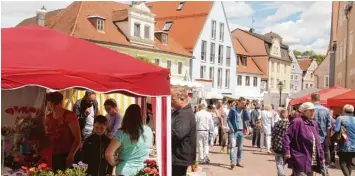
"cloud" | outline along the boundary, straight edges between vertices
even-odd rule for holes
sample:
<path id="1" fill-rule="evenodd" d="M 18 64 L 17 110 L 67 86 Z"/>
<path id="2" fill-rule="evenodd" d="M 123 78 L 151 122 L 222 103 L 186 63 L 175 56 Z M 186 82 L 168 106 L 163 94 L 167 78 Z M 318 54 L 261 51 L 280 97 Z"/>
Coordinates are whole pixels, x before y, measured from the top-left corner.
<path id="1" fill-rule="evenodd" d="M 227 18 L 231 19 L 235 19 L 246 18 L 251 17 L 254 13 L 254 11 L 252 7 L 248 4 L 244 2 L 238 1 L 236 2 L 230 1 L 226 2 L 223 2 L 224 7 L 227 15 Z"/>
<path id="2" fill-rule="evenodd" d="M 320 54 L 324 54 L 327 50 L 330 33 L 331 21 L 331 2 L 294 2 L 274 1 L 276 2 L 254 3 L 249 5 L 254 13 L 252 15 L 256 17 L 254 27 L 258 33 L 263 34 L 267 33 L 271 31 L 280 35 L 283 39 L 284 43 L 297 50 L 305 51 L 306 50 L 312 50 Z M 247 29 L 251 27 L 251 18 L 230 18 L 231 15 L 227 14 L 230 26 L 237 27 L 243 27 Z M 232 9 L 231 5 L 227 6 Z"/>

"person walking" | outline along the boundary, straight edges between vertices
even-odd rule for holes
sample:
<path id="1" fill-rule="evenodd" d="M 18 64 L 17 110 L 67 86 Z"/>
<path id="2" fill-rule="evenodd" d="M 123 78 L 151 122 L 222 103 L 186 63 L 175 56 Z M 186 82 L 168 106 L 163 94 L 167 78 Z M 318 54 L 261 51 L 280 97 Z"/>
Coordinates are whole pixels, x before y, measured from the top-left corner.
<path id="1" fill-rule="evenodd" d="M 249 114 L 245 108 L 246 106 L 246 100 L 244 97 L 240 97 L 237 103 L 237 105 L 232 108 L 229 113 L 228 118 L 228 123 L 230 131 L 230 146 L 231 150 L 230 154 L 231 166 L 232 170 L 235 166 L 241 167 L 245 167 L 241 164 L 242 157 L 243 145 L 244 135 L 248 135 L 243 133 L 249 130 L 247 130 L 248 126 L 247 123 L 249 122 L 250 118 Z M 237 155 L 237 164 L 235 164 L 236 160 L 235 159 L 235 149 L 236 143 L 238 148 Z"/>
<path id="2" fill-rule="evenodd" d="M 212 146 L 216 145 L 217 141 L 219 138 L 219 134 L 220 120 L 220 116 L 217 110 L 215 105 L 210 105 L 209 104 L 208 109 L 210 112 L 212 116 L 213 124 L 213 126 L 210 144 Z"/>
<path id="3" fill-rule="evenodd" d="M 331 143 L 330 136 L 331 138 L 331 117 L 329 111 L 329 109 L 323 106 L 319 103 L 320 99 L 320 95 L 317 93 L 312 93 L 311 96 L 312 101 L 315 106 L 314 119 L 317 123 L 318 124 L 319 132 L 321 143 L 325 156 L 325 166 L 323 169 L 322 167 L 323 171 L 327 176 L 329 174 L 328 169 L 330 162 L 330 152 L 329 147 Z"/>
<path id="4" fill-rule="evenodd" d="M 218 138 L 219 144 L 221 146 L 223 139 L 223 129 L 222 124 L 224 113 L 224 109 L 225 109 L 223 105 L 223 101 L 222 100 L 218 100 L 217 107 L 216 105 L 217 111 L 217 112 L 219 120 Z"/>
<path id="5" fill-rule="evenodd" d="M 231 108 L 235 106 L 235 101 L 233 100 L 228 100 L 226 109 L 224 107 L 222 119 L 222 124 L 221 124 L 223 132 L 222 135 L 223 135 L 222 140 L 222 144 L 221 151 L 219 152 L 223 153 L 226 146 L 227 146 L 227 151 L 228 155 L 230 151 L 229 144 L 229 138 L 228 140 L 229 132 L 228 119 L 228 115 L 231 109 Z"/>
<path id="6" fill-rule="evenodd" d="M 261 121 L 262 125 L 261 138 L 261 145 L 260 150 L 262 153 L 264 145 L 262 144 L 266 144 L 267 153 L 271 154 L 271 135 L 272 129 L 274 125 L 274 117 L 275 117 L 273 109 L 272 111 L 272 106 L 271 106 L 267 104 L 265 106 L 264 104 L 264 109 L 261 113 Z"/>
<path id="7" fill-rule="evenodd" d="M 196 119 L 197 139 L 197 143 L 199 155 L 199 163 L 204 164 L 209 162 L 209 142 L 208 144 L 209 133 L 213 131 L 214 127 L 212 118 L 212 114 L 210 112 L 206 111 L 206 106 L 203 104 L 199 105 L 200 111 L 196 113 L 195 117 Z M 211 108 L 213 107 L 208 107 Z"/>
<path id="8" fill-rule="evenodd" d="M 285 153 L 283 143 L 283 139 L 286 132 L 288 128 L 290 123 L 288 120 L 288 114 L 286 109 L 281 109 L 280 112 L 280 116 L 281 120 L 276 123 L 272 132 L 272 147 L 275 153 L 275 157 L 277 172 L 277 176 L 285 176 L 284 168 L 285 162 Z"/>
<path id="9" fill-rule="evenodd" d="M 321 173 L 322 164 L 324 166 L 325 162 L 323 149 L 321 145 L 317 123 L 314 120 L 314 114 L 315 108 L 314 104 L 310 102 L 305 102 L 300 107 L 300 112 L 303 113 L 302 117 L 294 119 L 290 124 L 289 128 L 288 128 L 283 140 L 284 149 L 288 160 L 288 167 L 292 168 L 294 176 L 313 176 L 313 171 Z"/>
<path id="10" fill-rule="evenodd" d="M 257 147 L 260 148 L 261 130 L 261 104 L 259 103 L 257 103 L 254 110 L 252 110 L 251 115 L 251 127 L 253 128 L 252 145 L 253 147 Z"/>
<path id="11" fill-rule="evenodd" d="M 171 95 L 172 100 L 171 105 L 174 110 L 172 114 L 172 124 L 171 128 L 172 142 L 172 176 L 185 176 L 187 171 L 188 166 L 195 164 L 196 156 L 196 122 L 194 113 L 191 106 L 188 102 L 188 92 L 185 88 L 181 87 L 176 87 L 171 89 L 172 97 Z"/>
<path id="12" fill-rule="evenodd" d="M 338 153 L 339 159 L 339 163 L 344 176 L 351 176 L 352 168 L 352 162 L 355 158 L 355 118 L 353 112 L 354 114 L 354 106 L 348 104 L 344 106 L 343 111 L 343 115 L 337 118 L 336 123 L 334 130 L 336 132 L 340 132 L 342 126 L 346 131 L 345 137 L 343 134 L 344 140 L 345 141 L 338 143 L 340 150 Z"/>

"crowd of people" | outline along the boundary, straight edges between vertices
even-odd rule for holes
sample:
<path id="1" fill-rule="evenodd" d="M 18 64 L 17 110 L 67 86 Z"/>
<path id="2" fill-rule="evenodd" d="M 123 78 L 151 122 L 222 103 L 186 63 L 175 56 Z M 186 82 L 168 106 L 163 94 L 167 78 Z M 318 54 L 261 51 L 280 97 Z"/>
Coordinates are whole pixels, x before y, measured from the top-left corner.
<path id="1" fill-rule="evenodd" d="M 276 167 L 278 176 L 285 176 L 284 166 L 288 163 L 288 168 L 292 169 L 292 176 L 312 176 L 315 172 L 325 176 L 329 176 L 329 168 L 335 166 L 335 155 L 338 154 L 340 167 L 345 176 L 350 176 L 353 164 L 352 161 L 355 157 L 355 126 L 354 107 L 351 105 L 344 105 L 343 112 L 333 116 L 333 112 L 319 103 L 320 97 L 317 93 L 311 94 L 312 102 L 307 102 L 292 110 L 283 108 L 275 109 L 273 105 L 263 104 L 257 102 L 252 103 L 242 97 L 236 100 L 228 100 L 224 105 L 221 100 L 215 105 L 207 105 L 203 103 L 192 108 L 188 103 L 187 91 L 182 88 L 174 88 L 172 91 L 172 103 L 173 107 L 172 124 L 172 148 L 173 176 L 185 176 L 187 167 L 194 164 L 197 148 L 199 156 L 198 160 L 200 164 L 208 164 L 210 161 L 210 155 L 209 150 L 218 140 L 221 147 L 220 152 L 224 153 L 227 145 L 227 152 L 230 156 L 230 165 L 231 169 L 238 167 L 245 167 L 242 163 L 243 145 L 244 136 L 251 134 L 253 147 L 258 148 L 262 153 L 264 148 L 269 155 L 275 154 Z"/>
<path id="2" fill-rule="evenodd" d="M 104 176 L 111 175 L 115 167 L 115 175 L 131 176 L 137 174 L 144 166 L 144 161 L 149 158 L 149 153 L 153 146 L 153 133 L 150 127 L 143 125 L 143 121 L 140 106 L 133 104 L 126 109 L 123 119 L 119 113 L 117 104 L 114 99 L 109 99 L 104 102 L 105 111 L 107 112 L 107 116 L 102 116 L 99 110 L 95 92 L 86 91 L 85 96 L 76 102 L 74 106 L 73 112 L 63 108 L 63 95 L 58 92 L 48 93 L 46 97 L 47 106 L 49 112 L 46 116 L 45 121 L 45 132 L 52 144 L 48 147 L 52 150 L 49 162 L 54 171 L 63 170 L 72 167 L 73 163 L 81 161 L 88 164 L 87 175 L 92 176 Z"/>

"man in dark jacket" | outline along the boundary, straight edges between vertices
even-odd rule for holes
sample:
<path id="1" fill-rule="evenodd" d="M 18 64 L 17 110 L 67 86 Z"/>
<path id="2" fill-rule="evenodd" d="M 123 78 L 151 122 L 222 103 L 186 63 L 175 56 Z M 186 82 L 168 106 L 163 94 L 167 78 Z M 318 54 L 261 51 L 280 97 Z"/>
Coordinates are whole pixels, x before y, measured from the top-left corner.
<path id="1" fill-rule="evenodd" d="M 79 122 L 80 127 L 82 134 L 82 138 L 83 140 L 88 137 L 91 133 L 93 129 L 93 125 L 94 119 L 99 113 L 98 106 L 98 102 L 96 99 L 96 93 L 92 91 L 86 91 L 84 97 L 76 102 L 73 108 L 73 112 L 77 115 Z"/>
<path id="2" fill-rule="evenodd" d="M 102 176 L 111 175 L 112 173 L 112 166 L 109 165 L 105 158 L 105 152 L 111 141 L 105 134 L 107 127 L 107 125 L 108 121 L 106 117 L 100 115 L 95 118 L 94 123 L 94 133 L 89 136 L 84 142 L 83 149 L 82 147 L 81 154 L 81 158 L 84 163 L 88 164 L 87 175 L 92 176 Z"/>
<path id="3" fill-rule="evenodd" d="M 187 171 L 188 166 L 193 165 L 196 159 L 196 123 L 193 111 L 191 106 L 188 102 L 188 94 L 187 90 L 181 87 L 177 87 L 172 89 L 172 107 L 174 110 L 172 114 L 172 176 L 185 176 Z"/>

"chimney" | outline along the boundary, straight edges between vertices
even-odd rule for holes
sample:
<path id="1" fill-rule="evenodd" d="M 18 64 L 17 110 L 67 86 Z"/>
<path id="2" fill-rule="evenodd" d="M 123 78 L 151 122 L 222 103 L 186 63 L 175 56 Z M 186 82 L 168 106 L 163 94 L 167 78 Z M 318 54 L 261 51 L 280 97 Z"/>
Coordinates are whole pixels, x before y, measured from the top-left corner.
<path id="1" fill-rule="evenodd" d="M 255 33 L 255 29 L 254 28 L 250 28 L 249 31 L 251 33 Z"/>
<path id="2" fill-rule="evenodd" d="M 47 9 L 43 6 L 42 8 L 36 11 L 36 24 L 40 25 L 41 26 L 45 26 L 45 16 L 47 12 Z"/>

